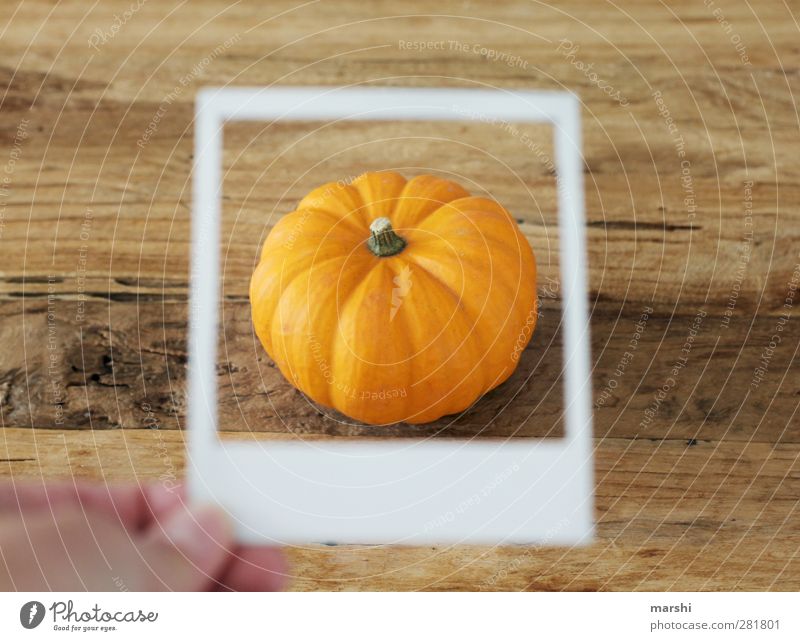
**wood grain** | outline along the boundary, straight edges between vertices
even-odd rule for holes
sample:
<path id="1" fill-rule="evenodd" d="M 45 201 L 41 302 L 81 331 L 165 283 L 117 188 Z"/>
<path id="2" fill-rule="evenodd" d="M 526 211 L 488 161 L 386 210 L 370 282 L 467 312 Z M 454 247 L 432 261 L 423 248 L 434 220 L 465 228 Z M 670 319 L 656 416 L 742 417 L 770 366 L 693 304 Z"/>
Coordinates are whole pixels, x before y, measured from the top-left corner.
<path id="1" fill-rule="evenodd" d="M 109 31 L 129 0 L 113 0 L 88 9 L 85 3 L 24 0 L 0 15 L 0 402 L 0 473 L 17 478 L 42 475 L 179 483 L 183 468 L 189 236 L 194 95 L 203 85 L 381 85 L 573 89 L 582 99 L 596 448 L 598 542 L 589 549 L 312 547 L 291 549 L 296 590 L 390 589 L 799 589 L 798 351 L 800 332 L 795 309 L 800 273 L 800 146 L 798 17 L 793 3 L 613 2 L 568 1 L 554 6 L 517 0 L 389 3 L 321 2 L 228 3 L 217 0 L 146 2 L 113 34 Z M 225 130 L 223 329 L 217 375 L 222 393 L 221 419 L 229 438 L 396 436 L 550 436 L 558 434 L 558 238 L 551 133 L 543 129 L 475 123 L 231 125 Z M 495 196 L 513 213 L 537 254 L 546 312 L 515 376 L 460 417 L 426 426 L 365 428 L 311 404 L 285 382 L 254 341 L 248 317 L 247 283 L 259 245 L 274 223 L 316 184 L 382 168 L 456 176 L 476 192 Z"/>
<path id="2" fill-rule="evenodd" d="M 778 319 L 764 314 L 723 326 L 724 309 L 708 306 L 670 314 L 645 305 L 595 301 L 591 320 L 596 435 L 624 438 L 667 438 L 800 443 L 798 425 L 785 419 L 794 412 L 800 392 L 800 364 L 795 356 L 798 340 L 795 324 L 781 332 L 784 343 L 771 359 L 762 381 L 756 375 Z M 156 427 L 173 430 L 183 425 L 186 409 L 186 303 L 169 295 L 134 295 L 127 303 L 116 300 L 118 293 L 104 303 L 95 299 L 86 302 L 27 295 L 24 300 L 0 303 L 0 340 L 7 355 L 0 367 L 0 389 L 4 418 L 8 425 L 102 429 Z M 222 322 L 217 373 L 221 424 L 231 431 L 342 435 L 445 436 L 559 436 L 562 432 L 561 351 L 560 310 L 556 301 L 545 300 L 538 328 L 513 377 L 463 414 L 426 425 L 361 426 L 332 411 L 312 403 L 285 380 L 261 348 L 252 330 L 248 300 L 227 299 Z"/>
<path id="3" fill-rule="evenodd" d="M 585 549 L 460 546 L 388 549 L 378 546 L 314 546 L 289 548 L 294 589 L 347 590 L 419 589 L 448 590 L 468 588 L 476 590 L 563 589 L 569 590 L 762 589 L 797 590 L 800 585 L 800 562 L 796 547 L 780 543 L 795 540 L 800 517 L 796 509 L 800 482 L 800 446 L 793 444 L 773 446 L 764 443 L 702 442 L 689 446 L 684 440 L 610 439 L 596 440 L 598 542 Z M 0 440 L 0 470 L 18 479 L 31 477 L 102 478 L 108 482 L 153 481 L 178 489 L 184 465 L 183 432 L 152 430 L 81 431 L 5 429 Z"/>

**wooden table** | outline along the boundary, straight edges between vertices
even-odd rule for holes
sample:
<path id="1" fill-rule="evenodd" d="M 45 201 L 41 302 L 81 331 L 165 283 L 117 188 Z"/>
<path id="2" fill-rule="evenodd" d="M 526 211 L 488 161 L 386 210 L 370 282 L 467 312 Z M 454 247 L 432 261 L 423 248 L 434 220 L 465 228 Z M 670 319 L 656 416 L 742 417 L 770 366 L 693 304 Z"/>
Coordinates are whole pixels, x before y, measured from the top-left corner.
<path id="1" fill-rule="evenodd" d="M 192 113 L 194 95 L 200 85 L 320 85 L 354 83 L 401 86 L 492 86 L 577 90 L 583 101 L 592 323 L 598 541 L 588 549 L 313 547 L 289 549 L 296 590 L 394 590 L 800 589 L 800 462 L 797 290 L 800 278 L 799 68 L 797 6 L 792 3 L 690 2 L 601 3 L 471 2 L 431 3 L 232 3 L 102 3 L 88 12 L 86 3 L 24 1 L 2 17 L 0 231 L 4 259 L 0 291 L 0 398 L 3 424 L 0 459 L 5 476 L 179 482 L 183 470 Z M 373 430 L 346 425 L 310 404 L 286 384 L 252 340 L 247 307 L 247 280 L 262 236 L 311 186 L 391 166 L 409 175 L 425 169 L 457 173 L 474 189 L 492 194 L 512 211 L 538 253 L 541 291 L 557 310 L 555 195 L 548 132 L 486 123 L 455 125 L 363 124 L 325 126 L 303 143 L 304 126 L 235 125 L 226 129 L 224 350 L 219 361 L 223 424 L 233 433 L 256 429 L 273 438 L 292 432 L 348 438 L 359 434 L 541 436 L 543 420 L 528 418 L 537 390 L 528 385 L 497 421 L 491 419 L 520 386 L 508 383 L 455 423 Z M 542 359 L 535 339 L 520 364 L 526 375 L 536 360 L 537 382 L 559 373 L 556 357 Z"/>

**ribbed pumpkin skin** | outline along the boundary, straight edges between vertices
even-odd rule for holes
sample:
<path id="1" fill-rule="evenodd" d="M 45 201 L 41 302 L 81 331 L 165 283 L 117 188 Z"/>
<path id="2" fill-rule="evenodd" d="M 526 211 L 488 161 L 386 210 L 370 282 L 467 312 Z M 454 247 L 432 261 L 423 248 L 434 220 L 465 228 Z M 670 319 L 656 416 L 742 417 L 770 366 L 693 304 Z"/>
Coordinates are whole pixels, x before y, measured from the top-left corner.
<path id="1" fill-rule="evenodd" d="M 533 332 L 536 319 L 536 267 L 532 250 L 511 216 L 499 204 L 486 198 L 472 197 L 459 184 L 425 174 L 408 180 L 393 171 L 363 174 L 350 185 L 331 183 L 315 189 L 274 226 L 263 246 L 260 262 L 250 281 L 250 297 L 253 323 L 261 343 L 287 379 L 317 403 L 331 407 L 352 418 L 369 424 L 424 423 L 465 409 L 512 374 L 520 354 Z M 367 247 L 371 223 L 380 216 L 389 218 L 396 233 L 408 243 L 405 248 L 394 256 L 378 257 Z"/>

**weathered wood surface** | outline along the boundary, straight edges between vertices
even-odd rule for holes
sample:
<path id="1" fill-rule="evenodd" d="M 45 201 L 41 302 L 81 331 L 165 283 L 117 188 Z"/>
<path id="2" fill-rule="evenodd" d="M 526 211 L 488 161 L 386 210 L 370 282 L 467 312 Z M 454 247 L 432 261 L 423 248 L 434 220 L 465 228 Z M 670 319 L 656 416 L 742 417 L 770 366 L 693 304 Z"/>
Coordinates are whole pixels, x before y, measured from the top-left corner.
<path id="1" fill-rule="evenodd" d="M 800 90 L 797 8 L 790 3 L 703 2 L 637 3 L 566 2 L 555 7 L 520 1 L 423 3 L 222 3 L 145 3 L 111 35 L 111 27 L 131 3 L 117 0 L 88 9 L 84 3 L 26 0 L 0 17 L 0 376 L 3 474 L 166 480 L 181 475 L 185 408 L 186 314 L 194 93 L 200 85 L 320 85 L 358 83 L 401 86 L 481 86 L 576 89 L 583 102 L 597 456 L 599 543 L 586 550 L 314 548 L 291 550 L 298 589 L 799 589 L 798 424 L 800 326 L 795 311 L 800 273 L 800 119 L 796 106 Z M 517 375 L 461 417 L 429 426 L 364 429 L 311 405 L 285 383 L 253 341 L 246 300 L 248 278 L 263 235 L 313 185 L 378 168 L 443 172 L 499 199 L 513 212 L 537 253 L 543 297 L 557 292 L 557 234 L 551 144 L 542 129 L 481 124 L 308 124 L 270 127 L 250 124 L 226 127 L 224 201 L 225 299 L 224 353 L 218 365 L 224 426 L 239 437 L 254 429 L 267 438 L 293 433 L 346 437 L 366 434 L 527 436 L 550 434 L 560 396 L 541 387 L 558 374 L 558 351 L 543 349 L 555 331 L 557 313 L 547 313 Z"/>
<path id="2" fill-rule="evenodd" d="M 700 442 L 692 446 L 681 440 L 650 441 L 610 438 L 596 442 L 598 543 L 588 548 L 443 547 L 407 548 L 309 546 L 290 549 L 294 589 L 350 590 L 413 589 L 454 590 L 563 589 L 574 590 L 621 589 L 630 590 L 695 589 L 795 589 L 800 587 L 800 561 L 795 544 L 800 518 L 796 508 L 800 484 L 800 445 L 732 442 Z M 183 432 L 151 430 L 76 431 L 5 429 L 0 437 L 0 471 L 18 477 L 45 476 L 103 478 L 109 481 L 153 480 L 175 488 L 184 467 Z"/>
<path id="3" fill-rule="evenodd" d="M 680 315 L 665 305 L 625 305 L 598 300 L 593 307 L 592 330 L 596 432 L 597 436 L 781 442 L 800 443 L 799 423 L 790 421 L 800 393 L 800 363 L 794 355 L 798 345 L 798 326 L 789 323 L 763 377 L 756 376 L 779 319 L 765 314 L 723 325 L 724 308 L 705 306 Z M 167 295 L 134 296 L 130 302 L 91 300 L 78 307 L 80 301 L 28 296 L 22 301 L 0 302 L 0 339 L 6 352 L 0 370 L 0 388 L 5 424 L 74 429 L 143 427 L 180 428 L 186 415 L 186 304 Z M 247 299 L 226 300 L 217 376 L 220 390 L 220 423 L 227 430 L 359 435 L 444 436 L 559 436 L 562 395 L 557 379 L 561 371 L 560 312 L 554 301 L 545 300 L 538 330 L 512 378 L 459 417 L 451 417 L 423 426 L 360 426 L 334 412 L 313 404 L 283 378 L 259 345 L 251 326 Z"/>

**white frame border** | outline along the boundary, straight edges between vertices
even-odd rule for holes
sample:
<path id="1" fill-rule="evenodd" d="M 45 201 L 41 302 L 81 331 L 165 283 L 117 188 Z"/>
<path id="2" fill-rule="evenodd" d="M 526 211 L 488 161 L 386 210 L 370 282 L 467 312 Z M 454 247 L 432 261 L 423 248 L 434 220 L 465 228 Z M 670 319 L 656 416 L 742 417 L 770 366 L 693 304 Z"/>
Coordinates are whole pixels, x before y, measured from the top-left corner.
<path id="1" fill-rule="evenodd" d="M 407 544 L 456 543 L 576 545 L 590 543 L 594 535 L 592 424 L 584 209 L 579 98 L 569 92 L 365 87 L 205 88 L 198 93 L 196 104 L 189 329 L 188 488 L 190 501 L 218 503 L 232 515 L 241 542 Z M 235 121 L 361 120 L 472 121 L 485 118 L 490 121 L 552 123 L 558 188 L 561 290 L 563 303 L 566 418 L 564 438 L 489 440 L 423 440 L 276 442 L 247 443 L 223 441 L 218 436 L 216 361 L 220 280 L 221 168 L 224 123 Z"/>

